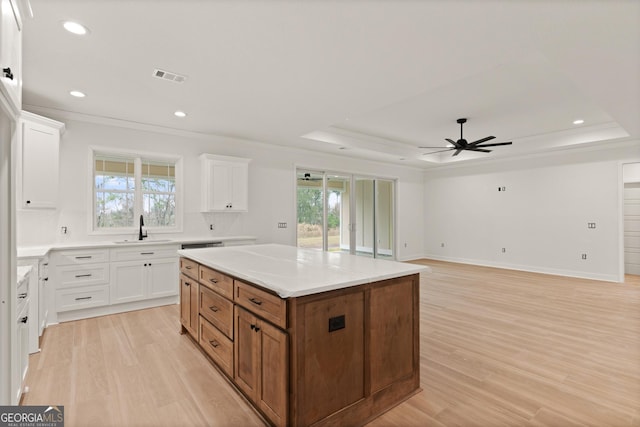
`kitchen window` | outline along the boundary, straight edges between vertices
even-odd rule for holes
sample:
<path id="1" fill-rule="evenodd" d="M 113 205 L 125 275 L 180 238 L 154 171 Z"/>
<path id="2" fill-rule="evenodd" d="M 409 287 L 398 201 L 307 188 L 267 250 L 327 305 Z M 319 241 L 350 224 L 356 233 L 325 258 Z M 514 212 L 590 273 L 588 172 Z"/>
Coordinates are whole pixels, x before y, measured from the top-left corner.
<path id="1" fill-rule="evenodd" d="M 127 232 L 137 228 L 139 215 L 143 215 L 146 228 L 158 231 L 177 231 L 178 225 L 177 180 L 176 171 L 179 159 L 93 151 L 93 231 Z"/>

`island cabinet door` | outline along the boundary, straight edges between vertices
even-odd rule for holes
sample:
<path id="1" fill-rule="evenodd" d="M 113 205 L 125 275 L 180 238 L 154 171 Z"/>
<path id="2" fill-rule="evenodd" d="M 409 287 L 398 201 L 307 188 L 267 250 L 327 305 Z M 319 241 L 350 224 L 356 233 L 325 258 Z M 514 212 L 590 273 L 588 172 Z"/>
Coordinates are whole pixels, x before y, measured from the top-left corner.
<path id="1" fill-rule="evenodd" d="M 283 426 L 287 425 L 288 363 L 288 336 L 282 331 L 265 321 L 258 318 L 242 308 L 235 306 L 236 318 L 234 379 L 237 385 L 274 425 Z"/>
<path id="2" fill-rule="evenodd" d="M 193 336 L 197 338 L 198 307 L 197 300 L 197 282 L 181 274 L 180 279 L 180 294 L 181 316 L 181 323 L 186 330 Z"/>
<path id="3" fill-rule="evenodd" d="M 385 285 L 373 288 L 370 294 L 370 345 L 370 369 L 371 375 L 370 382 L 371 392 L 375 393 L 383 389 L 408 378 L 414 378 L 415 387 L 419 387 L 419 301 L 419 282 L 417 276 L 408 276 L 387 281 Z"/>
<path id="4" fill-rule="evenodd" d="M 234 379 L 239 388 L 253 401 L 256 401 L 259 374 L 258 353 L 258 334 L 256 334 L 255 329 L 257 322 L 257 318 L 247 311 L 235 305 L 235 326 L 234 355 L 235 361 L 234 366 Z"/>

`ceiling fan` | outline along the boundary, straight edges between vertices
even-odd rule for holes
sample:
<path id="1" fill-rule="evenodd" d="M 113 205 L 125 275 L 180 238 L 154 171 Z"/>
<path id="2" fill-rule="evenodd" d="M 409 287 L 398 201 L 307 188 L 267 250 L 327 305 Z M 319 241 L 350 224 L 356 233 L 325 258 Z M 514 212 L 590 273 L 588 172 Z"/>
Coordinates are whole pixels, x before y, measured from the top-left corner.
<path id="1" fill-rule="evenodd" d="M 311 181 L 322 181 L 322 177 L 312 177 L 311 173 L 305 172 L 303 177 L 298 177 L 298 180 Z"/>
<path id="2" fill-rule="evenodd" d="M 495 138 L 495 136 L 489 136 L 470 143 L 465 139 L 463 137 L 463 125 L 468 120 L 465 118 L 461 118 L 456 120 L 460 125 L 460 137 L 457 141 L 447 138 L 446 139 L 451 145 L 451 147 L 428 154 L 432 154 L 444 151 L 450 151 L 455 150 L 453 156 L 457 156 L 460 152 L 464 150 L 489 153 L 493 150 L 487 150 L 486 147 L 490 147 L 507 145 L 511 145 L 513 142 L 506 142 L 487 144 L 483 144 Z M 430 147 L 422 146 L 418 148 L 443 148 L 442 146 L 438 147 Z"/>

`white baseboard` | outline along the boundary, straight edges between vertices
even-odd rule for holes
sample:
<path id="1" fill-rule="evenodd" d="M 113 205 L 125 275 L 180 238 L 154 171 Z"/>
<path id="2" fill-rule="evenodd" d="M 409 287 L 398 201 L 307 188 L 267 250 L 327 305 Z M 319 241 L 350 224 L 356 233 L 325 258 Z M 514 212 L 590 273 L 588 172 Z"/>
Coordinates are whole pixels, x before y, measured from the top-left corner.
<path id="1" fill-rule="evenodd" d="M 605 274 L 591 273 L 580 271 L 550 268 L 544 267 L 495 262 L 483 260 L 449 257 L 432 254 L 426 254 L 421 257 L 423 258 L 473 265 L 499 268 L 537 273 L 579 278 L 586 279 L 622 283 L 624 279 L 620 280 L 618 276 L 614 274 Z"/>

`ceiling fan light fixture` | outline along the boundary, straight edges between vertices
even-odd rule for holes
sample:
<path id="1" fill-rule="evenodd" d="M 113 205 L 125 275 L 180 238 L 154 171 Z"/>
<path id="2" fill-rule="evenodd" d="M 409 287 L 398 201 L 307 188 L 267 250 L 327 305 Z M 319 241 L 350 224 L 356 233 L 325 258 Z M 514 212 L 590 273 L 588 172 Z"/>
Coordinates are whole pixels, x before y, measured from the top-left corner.
<path id="1" fill-rule="evenodd" d="M 175 111 L 174 114 L 176 117 L 183 118 L 187 116 L 187 114 L 185 112 L 181 111 Z"/>
<path id="2" fill-rule="evenodd" d="M 584 120 L 582 119 L 577 119 L 573 121 L 574 126 L 575 125 L 579 125 L 584 123 Z"/>
<path id="3" fill-rule="evenodd" d="M 76 90 L 71 90 L 69 93 L 70 95 L 75 97 L 78 98 L 82 98 L 86 97 L 86 94 L 80 91 Z"/>
<path id="4" fill-rule="evenodd" d="M 85 35 L 89 33 L 89 29 L 83 25 L 79 23 L 72 21 L 64 21 L 62 24 L 63 26 L 67 31 L 77 35 Z"/>

